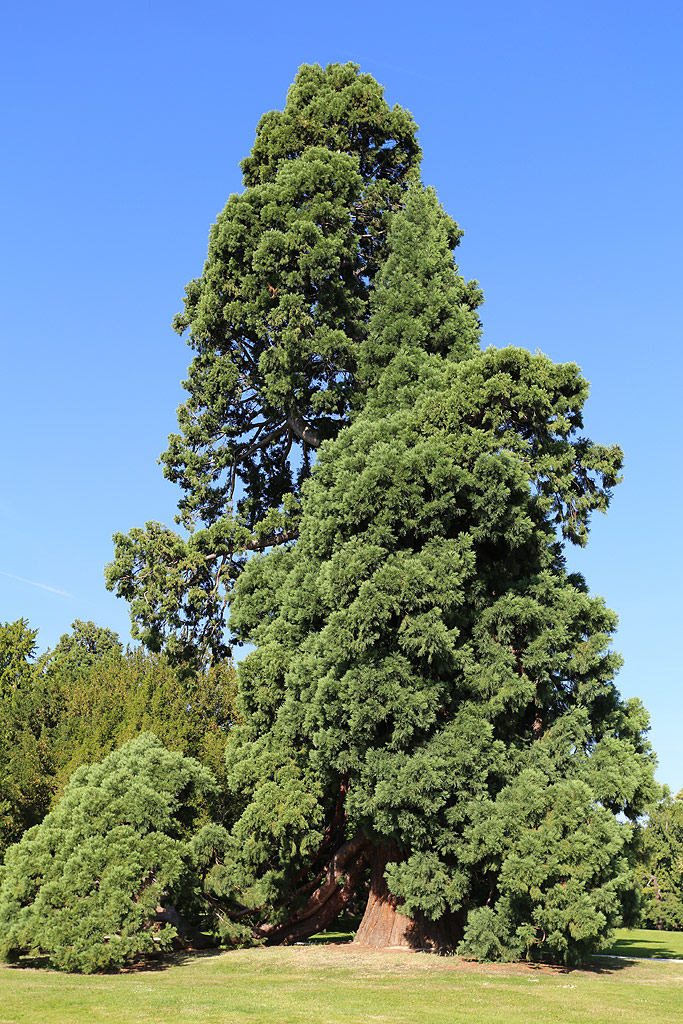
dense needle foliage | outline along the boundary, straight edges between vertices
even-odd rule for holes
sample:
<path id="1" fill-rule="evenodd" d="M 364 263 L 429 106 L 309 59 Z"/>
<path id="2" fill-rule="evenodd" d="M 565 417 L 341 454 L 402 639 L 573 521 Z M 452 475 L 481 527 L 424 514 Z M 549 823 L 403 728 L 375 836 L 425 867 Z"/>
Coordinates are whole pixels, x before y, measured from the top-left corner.
<path id="1" fill-rule="evenodd" d="M 621 660 L 609 647 L 617 619 L 564 564 L 563 543 L 586 544 L 591 513 L 606 510 L 621 467 L 621 450 L 593 443 L 580 435 L 588 386 L 577 369 L 519 349 L 477 351 L 477 326 L 458 302 L 458 283 L 435 196 L 415 186 L 389 235 L 393 252 L 376 280 L 365 360 L 372 385 L 354 422 L 321 447 L 310 481 L 304 485 L 298 541 L 251 560 L 235 586 L 231 625 L 238 637 L 256 646 L 239 670 L 244 721 L 228 750 L 228 783 L 244 810 L 231 834 L 208 845 L 223 858 L 206 883 L 231 917 L 264 937 L 285 936 L 288 916 L 299 928 L 315 899 L 310 895 L 333 850 L 357 849 L 370 865 L 378 863 L 390 890 L 381 898 L 419 924 L 420 943 L 456 946 L 469 955 L 488 958 L 543 954 L 574 963 L 600 947 L 619 918 L 631 881 L 632 831 L 616 814 L 635 820 L 656 794 L 645 712 L 638 701 L 622 702 L 613 680 Z M 450 285 L 449 302 L 435 303 L 433 281 Z"/>
<path id="2" fill-rule="evenodd" d="M 77 769 L 56 808 L 8 851 L 0 879 L 0 953 L 7 958 L 25 952 L 46 953 L 57 968 L 89 972 L 119 966 L 139 953 L 168 948 L 177 931 L 174 926 L 157 919 L 170 904 L 179 901 L 192 888 L 191 857 L 186 841 L 197 807 L 197 800 L 215 784 L 210 773 L 196 761 L 166 750 L 152 734 L 143 734 L 127 743 L 98 764 Z"/>
<path id="3" fill-rule="evenodd" d="M 555 527 L 581 543 L 591 510 L 605 506 L 618 469 L 621 453 L 573 437 L 587 388 L 574 366 L 555 366 L 544 357 L 506 348 L 439 368 L 432 359 L 396 356 L 375 398 L 382 415 L 369 410 L 320 453 L 312 480 L 305 490 L 298 545 L 251 562 L 238 583 L 232 621 L 239 634 L 257 645 L 240 672 L 241 697 L 247 710 L 241 748 L 232 748 L 233 774 L 250 781 L 253 795 L 244 815 L 250 823 L 262 804 L 264 775 L 277 785 L 280 809 L 300 800 L 293 776 L 315 806 L 284 857 L 279 849 L 273 883 L 284 885 L 301 870 L 302 852 L 322 839 L 341 785 L 345 791 L 346 825 L 392 851 L 386 872 L 390 889 L 406 913 L 438 920 L 446 914 L 471 910 L 463 951 L 486 956 L 542 951 L 572 962 L 590 952 L 619 918 L 621 895 L 631 882 L 626 853 L 630 831 L 614 818 L 619 811 L 635 817 L 653 796 L 652 760 L 642 732 L 648 721 L 638 701 L 621 702 L 612 680 L 620 659 L 608 649 L 615 618 L 577 576 L 567 575 Z M 257 890 L 263 887 L 260 863 L 251 864 Z"/>
<path id="4" fill-rule="evenodd" d="M 182 487 L 178 521 L 193 533 L 187 539 L 157 522 L 115 536 L 115 558 L 107 570 L 107 585 L 130 602 L 133 634 L 154 651 L 163 648 L 176 660 L 225 656 L 225 607 L 247 553 L 297 536 L 300 484 L 309 475 L 312 457 L 323 439 L 333 437 L 364 401 L 376 359 L 367 349 L 370 303 L 376 271 L 389 254 L 387 238 L 392 215 L 403 206 L 410 182 L 417 180 L 420 155 L 413 118 L 403 108 L 386 104 L 381 86 L 352 63 L 325 67 L 303 65 L 290 89 L 284 110 L 267 113 L 259 123 L 251 155 L 242 162 L 245 191 L 231 196 L 212 229 L 203 275 L 188 284 L 184 311 L 175 318 L 176 330 L 186 332 L 194 354 L 185 385 L 189 395 L 178 411 L 179 432 L 171 436 L 162 458 L 166 475 Z M 459 279 L 446 285 L 456 290 L 460 319 L 476 330 L 480 289 Z M 451 249 L 462 234 L 452 220 L 443 217 L 443 231 Z"/>
<path id="5" fill-rule="evenodd" d="M 25 829 L 40 821 L 48 809 L 52 795 L 53 758 L 50 737 L 51 716 L 50 704 L 44 683 L 37 672 L 35 659 L 37 630 L 30 629 L 26 619 L 0 625 L 0 863 L 7 847 L 20 838 Z"/>
<path id="6" fill-rule="evenodd" d="M 74 621 L 71 633 L 64 634 L 54 649 L 36 658 L 36 630 L 31 630 L 24 619 L 0 627 L 0 863 L 8 846 L 19 840 L 25 829 L 40 822 L 61 794 L 72 773 L 81 765 L 95 763 L 130 739 L 146 731 L 154 732 L 168 748 L 196 758 L 213 772 L 219 781 L 225 776 L 225 748 L 231 726 L 238 720 L 236 708 L 236 674 L 231 662 L 217 664 L 204 671 L 179 673 L 163 655 L 150 655 L 140 649 L 124 651 L 116 634 L 91 622 Z M 210 811 L 219 820 L 223 820 L 228 810 L 221 787 L 211 796 Z"/>

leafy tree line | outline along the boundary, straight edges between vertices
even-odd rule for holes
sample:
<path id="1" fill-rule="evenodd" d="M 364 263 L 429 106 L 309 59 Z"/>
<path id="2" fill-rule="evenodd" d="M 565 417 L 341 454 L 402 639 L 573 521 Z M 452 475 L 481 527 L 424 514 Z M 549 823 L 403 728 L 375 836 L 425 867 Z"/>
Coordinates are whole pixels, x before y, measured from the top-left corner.
<path id="1" fill-rule="evenodd" d="M 167 747 L 196 757 L 220 779 L 225 775 L 224 752 L 228 729 L 235 722 L 235 673 L 230 665 L 216 666 L 205 672 L 181 676 L 163 656 L 146 654 L 140 649 L 124 651 L 117 635 L 90 622 L 74 621 L 72 632 L 63 636 L 53 651 L 35 658 L 37 632 L 21 619 L 0 628 L 0 862 L 8 846 L 19 839 L 25 830 L 41 821 L 60 796 L 72 773 L 80 766 L 100 761 L 104 756 L 141 732 L 154 731 Z M 219 819 L 224 814 L 220 798 L 212 809 Z"/>
<path id="2" fill-rule="evenodd" d="M 641 835 L 641 846 L 637 874 L 642 902 L 642 921 L 647 927 L 660 929 L 683 930 L 683 790 L 674 797 L 667 789 L 662 800 L 651 809 Z"/>
<path id="3" fill-rule="evenodd" d="M 482 958 L 546 957 L 573 964 L 604 944 L 634 889 L 637 820 L 658 797 L 646 712 L 638 700 L 622 701 L 614 680 L 621 661 L 611 646 L 617 618 L 566 565 L 566 545 L 587 543 L 592 513 L 606 511 L 621 472 L 622 452 L 584 437 L 582 416 L 589 386 L 577 367 L 514 348 L 480 349 L 480 288 L 460 275 L 453 255 L 462 233 L 420 178 L 415 124 L 407 111 L 386 105 L 379 84 L 351 64 L 301 67 L 282 110 L 263 115 L 250 156 L 243 163 L 244 191 L 231 197 L 212 229 L 204 272 L 188 286 L 184 310 L 175 321 L 194 352 L 175 434 L 162 458 L 166 475 L 182 487 L 178 517 L 184 536 L 155 522 L 117 536 L 107 584 L 130 603 L 133 632 L 149 649 L 205 679 L 218 670 L 233 642 L 253 646 L 239 669 L 237 710 L 219 780 L 222 820 L 191 811 L 211 788 L 194 761 L 167 763 L 152 739 L 134 740 L 71 782 L 60 805 L 9 853 L 0 898 L 0 932 L 7 954 L 35 946 L 62 958 L 70 924 L 48 933 L 48 916 L 67 922 L 70 911 L 51 896 L 56 878 L 83 879 L 73 891 L 90 902 L 101 933 L 108 818 L 94 818 L 94 853 L 80 876 L 78 846 L 49 837 L 81 834 L 81 805 L 106 803 L 110 776 L 134 778 L 145 759 L 170 782 L 153 843 L 177 842 L 176 873 L 164 878 L 137 853 L 116 885 L 127 916 L 106 926 L 122 957 L 149 945 L 170 905 L 199 921 L 201 905 L 225 940 L 275 943 L 301 940 L 328 925 L 368 885 L 359 940 L 369 944 L 451 949 Z M 132 786 L 120 826 L 140 831 L 143 814 Z M 103 963 L 114 948 L 111 939 L 99 946 Z M 187 792 L 188 820 L 176 821 Z"/>

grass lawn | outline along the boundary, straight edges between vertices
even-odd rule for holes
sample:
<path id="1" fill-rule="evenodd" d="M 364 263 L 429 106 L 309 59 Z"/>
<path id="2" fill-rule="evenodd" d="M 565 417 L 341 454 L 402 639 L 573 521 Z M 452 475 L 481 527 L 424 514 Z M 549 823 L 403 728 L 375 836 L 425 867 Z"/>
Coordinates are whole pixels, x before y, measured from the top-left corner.
<path id="1" fill-rule="evenodd" d="M 171 955 L 153 967 L 117 975 L 77 976 L 28 967 L 0 967 L 0 1024 L 258 1024 L 418 1024 L 529 1024 L 620 1024 L 680 1024 L 683 995 L 683 964 L 597 960 L 592 970 L 568 971 L 547 967 L 516 965 L 472 965 L 456 958 L 403 952 L 377 952 L 346 944 Z"/>
<path id="2" fill-rule="evenodd" d="M 615 935 L 615 941 L 609 949 L 605 950 L 606 954 L 630 957 L 641 957 L 667 959 L 683 959 L 683 931 L 673 932 L 639 929 L 617 929 Z M 339 918 L 331 930 L 313 936 L 310 942 L 318 944 L 352 942 L 360 921 L 360 917 L 347 917 Z"/>
<path id="3" fill-rule="evenodd" d="M 677 958 L 683 960 L 683 931 L 673 932 L 638 929 L 618 929 L 616 933 L 615 941 L 610 949 L 605 952 L 622 956 L 657 958 Z"/>

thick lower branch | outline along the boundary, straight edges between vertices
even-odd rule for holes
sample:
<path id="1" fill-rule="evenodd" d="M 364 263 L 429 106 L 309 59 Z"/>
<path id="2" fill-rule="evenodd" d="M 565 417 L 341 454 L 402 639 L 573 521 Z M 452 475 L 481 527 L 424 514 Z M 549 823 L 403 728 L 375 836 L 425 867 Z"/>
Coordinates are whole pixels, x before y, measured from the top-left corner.
<path id="1" fill-rule="evenodd" d="M 342 845 L 329 863 L 324 881 L 312 894 L 305 905 L 283 924 L 264 924 L 255 930 L 255 935 L 265 940 L 268 945 L 301 941 L 329 926 L 347 906 L 353 896 L 368 861 L 370 843 L 364 835 L 358 835 Z"/>

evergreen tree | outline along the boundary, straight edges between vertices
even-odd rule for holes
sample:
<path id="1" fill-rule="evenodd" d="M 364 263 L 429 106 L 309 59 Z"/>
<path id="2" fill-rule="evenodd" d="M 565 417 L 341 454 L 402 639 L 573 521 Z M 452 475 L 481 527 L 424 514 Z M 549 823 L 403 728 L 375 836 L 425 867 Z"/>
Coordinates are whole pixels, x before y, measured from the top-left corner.
<path id="1" fill-rule="evenodd" d="M 565 565 L 563 541 L 586 544 L 591 512 L 606 509 L 621 466 L 621 452 L 580 437 L 587 384 L 576 369 L 518 349 L 488 350 L 432 344 L 429 332 L 405 345 L 388 335 L 378 363 L 387 365 L 354 423 L 321 447 L 312 477 L 304 487 L 300 533 L 296 545 L 251 560 L 235 587 L 231 625 L 239 638 L 256 646 L 240 668 L 240 693 L 245 721 L 228 750 L 229 785 L 244 809 L 231 834 L 197 839 L 201 859 L 222 862 L 207 875 L 207 886 L 235 920 L 269 942 L 300 939 L 327 924 L 349 900 L 364 870 L 371 868 L 370 896 L 358 938 L 368 943 L 454 948 L 475 956 L 547 955 L 573 963 L 600 947 L 619 918 L 621 896 L 631 885 L 630 826 L 618 824 L 617 813 L 634 820 L 656 793 L 645 713 L 638 701 L 622 702 L 612 680 L 621 660 L 609 649 L 616 618 Z M 400 307 L 404 276 L 380 273 L 370 338 L 381 336 L 383 310 Z M 433 231 L 425 230 L 422 245 L 392 254 L 418 265 L 433 251 Z M 430 196 L 415 199 L 393 224 L 399 239 L 418 207 L 434 209 Z M 460 324 L 455 296 L 446 324 Z"/>
<path id="2" fill-rule="evenodd" d="M 0 877 L 0 951 L 6 959 L 31 951 L 46 953 L 57 968 L 90 972 L 119 966 L 139 954 L 168 948 L 177 931 L 168 921 L 170 906 L 186 898 L 192 889 L 191 857 L 186 841 L 202 794 L 214 786 L 211 774 L 196 761 L 165 750 L 153 735 L 145 734 L 135 738 L 94 766 L 78 768 L 57 807 L 8 851 Z"/>
<path id="3" fill-rule="evenodd" d="M 405 114 L 382 108 L 376 85 L 351 66 L 301 70 L 284 112 L 263 118 L 245 174 L 246 192 L 230 201 L 213 234 L 204 277 L 190 286 L 180 326 L 197 348 L 177 434 L 164 457 L 167 474 L 185 489 L 180 520 L 204 525 L 186 543 L 158 524 L 119 537 L 108 584 L 131 601 L 131 613 L 145 642 L 181 658 L 194 651 L 221 652 L 224 604 L 232 588 L 230 626 L 237 640 L 255 646 L 239 670 L 242 719 L 227 748 L 227 786 L 235 817 L 232 827 L 205 826 L 193 841 L 194 855 L 227 937 L 280 942 L 304 938 L 334 920 L 369 872 L 371 890 L 358 938 L 369 943 L 455 948 L 474 956 L 548 956 L 574 963 L 604 943 L 631 882 L 631 825 L 656 795 L 646 715 L 638 701 L 622 702 L 613 680 L 621 660 L 609 647 L 617 619 L 565 565 L 565 543 L 586 544 L 592 512 L 607 510 L 623 455 L 580 435 L 588 385 L 577 369 L 519 349 L 479 351 L 479 287 L 463 282 L 452 259 L 460 231 L 419 182 Z M 295 481 L 287 458 L 298 437 L 301 469 Z M 363 128 L 366 109 L 378 113 L 372 134 Z M 375 171 L 364 147 L 373 138 Z"/>
<path id="4" fill-rule="evenodd" d="M 231 663 L 220 663 L 203 672 L 179 673 L 163 655 L 150 655 L 138 648 L 119 654 L 116 650 L 89 666 L 74 671 L 70 659 L 50 662 L 52 699 L 59 709 L 51 734 L 51 746 L 54 771 L 54 791 L 59 797 L 72 773 L 81 765 L 95 763 L 142 732 L 153 732 L 167 748 L 197 759 L 220 781 L 225 777 L 225 749 L 230 730 L 238 718 L 236 710 L 236 673 Z M 221 821 L 229 811 L 220 787 L 212 798 L 212 812 Z"/>
<path id="5" fill-rule="evenodd" d="M 115 537 L 115 557 L 106 574 L 108 587 L 130 602 L 133 634 L 155 652 L 165 647 L 171 657 L 182 660 L 198 654 L 225 657 L 224 611 L 232 584 L 244 565 L 245 553 L 288 541 L 297 535 L 299 486 L 309 473 L 311 456 L 323 439 L 333 437 L 362 402 L 366 388 L 367 338 L 370 295 L 378 267 L 387 254 L 387 232 L 392 214 L 403 206 L 409 182 L 416 177 L 420 154 L 410 113 L 385 103 L 380 85 L 353 64 L 301 67 L 288 94 L 285 110 L 266 113 L 259 123 L 252 153 L 242 164 L 245 191 L 231 197 L 211 230 L 208 258 L 202 276 L 188 285 L 184 311 L 174 321 L 179 333 L 187 331 L 194 356 L 185 385 L 189 396 L 178 412 L 180 432 L 171 436 L 163 460 L 165 474 L 183 488 L 178 520 L 192 533 L 187 541 L 157 522 Z M 478 288 L 454 280 L 451 256 L 449 287 L 457 287 L 462 331 L 477 330 Z M 461 232 L 441 213 L 442 243 L 456 245 Z M 443 300 L 437 299 L 433 315 L 438 321 Z"/>
<path id="6" fill-rule="evenodd" d="M 405 354 L 410 350 L 434 353 L 456 360 L 469 357 L 479 351 L 480 325 L 476 310 L 484 300 L 476 281 L 467 282 L 460 276 L 452 254 L 464 234 L 454 220 L 448 216 L 438 202 L 435 191 L 415 181 L 408 191 L 402 216 L 394 218 L 388 233 L 388 255 L 375 279 L 370 301 L 371 316 L 367 335 L 360 348 L 358 378 L 364 383 L 360 406 L 364 405 L 368 394 L 399 350 Z"/>
<path id="7" fill-rule="evenodd" d="M 117 636 L 110 630 L 77 620 L 52 651 L 35 659 L 37 629 L 32 631 L 24 619 L 0 628 L 0 864 L 8 846 L 18 841 L 26 829 L 40 822 L 59 797 L 73 772 L 82 765 L 98 762 L 118 747 L 143 732 L 154 732 L 168 748 L 196 758 L 221 781 L 226 773 L 224 753 L 230 730 L 239 717 L 236 708 L 236 673 L 231 662 L 218 663 L 203 671 L 180 672 L 162 655 L 149 655 L 139 648 L 123 652 Z M 230 816 L 230 806 L 222 786 L 217 788 L 205 810 L 221 822 Z"/>
<path id="8" fill-rule="evenodd" d="M 53 671 L 59 667 L 59 671 L 87 669 L 97 662 L 112 655 L 120 655 L 123 648 L 118 635 L 110 629 L 98 626 L 90 620 L 86 622 L 76 619 L 72 624 L 72 632 L 61 636 L 54 650 L 48 653 L 46 660 Z"/>
<path id="9" fill-rule="evenodd" d="M 683 930 L 683 790 L 674 797 L 668 791 L 662 800 L 650 812 L 642 834 L 641 862 L 637 873 L 642 899 L 642 919 L 648 928 Z"/>
<path id="10" fill-rule="evenodd" d="M 51 707 L 50 694 L 43 683 L 35 657 L 37 630 L 31 630 L 25 619 L 0 626 L 0 863 L 7 847 L 19 839 L 24 830 L 39 821 L 47 811 L 53 791 L 52 780 L 52 750 L 50 742 Z"/>

